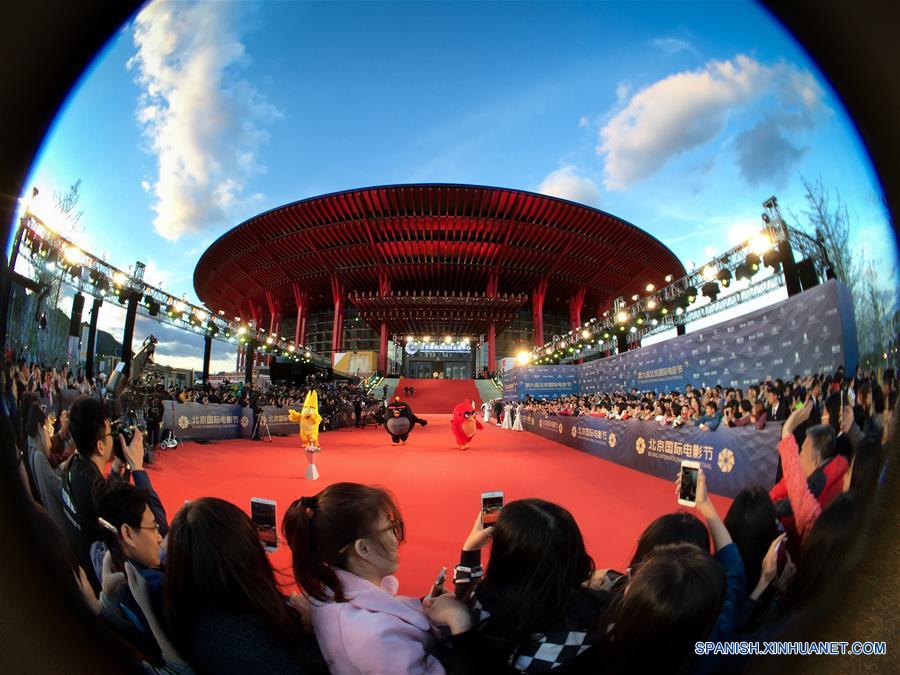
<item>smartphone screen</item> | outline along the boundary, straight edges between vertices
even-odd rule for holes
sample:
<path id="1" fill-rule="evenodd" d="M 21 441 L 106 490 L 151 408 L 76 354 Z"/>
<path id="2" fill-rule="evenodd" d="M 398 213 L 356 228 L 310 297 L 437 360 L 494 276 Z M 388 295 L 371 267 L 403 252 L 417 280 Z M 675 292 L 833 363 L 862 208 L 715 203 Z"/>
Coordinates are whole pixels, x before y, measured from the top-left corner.
<path id="1" fill-rule="evenodd" d="M 482 524 L 484 528 L 496 524 L 504 503 L 504 492 L 487 492 L 482 494 Z"/>
<path id="2" fill-rule="evenodd" d="M 266 550 L 274 552 L 277 548 L 276 515 L 276 501 L 257 498 L 251 498 L 251 519 L 257 530 L 261 542 Z"/>
<path id="3" fill-rule="evenodd" d="M 699 466 L 695 463 L 688 464 L 687 462 L 683 462 L 681 468 L 681 482 L 679 496 L 679 504 L 694 505 L 696 502 L 696 495 L 699 476 Z"/>

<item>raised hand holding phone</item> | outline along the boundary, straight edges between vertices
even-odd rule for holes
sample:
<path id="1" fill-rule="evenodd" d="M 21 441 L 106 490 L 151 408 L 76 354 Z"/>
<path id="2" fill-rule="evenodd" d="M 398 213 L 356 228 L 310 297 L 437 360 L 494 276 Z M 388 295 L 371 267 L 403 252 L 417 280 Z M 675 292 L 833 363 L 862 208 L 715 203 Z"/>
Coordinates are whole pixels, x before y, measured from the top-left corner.
<path id="1" fill-rule="evenodd" d="M 438 597 L 446 592 L 446 590 L 443 585 L 446 577 L 446 567 L 442 567 L 429 593 L 428 598 L 434 598 Z"/>
<path id="2" fill-rule="evenodd" d="M 465 541 L 463 548 L 464 551 L 473 551 L 482 549 L 490 539 L 493 533 L 493 526 L 485 527 L 482 522 L 482 513 L 480 510 L 477 515 L 471 531 Z"/>

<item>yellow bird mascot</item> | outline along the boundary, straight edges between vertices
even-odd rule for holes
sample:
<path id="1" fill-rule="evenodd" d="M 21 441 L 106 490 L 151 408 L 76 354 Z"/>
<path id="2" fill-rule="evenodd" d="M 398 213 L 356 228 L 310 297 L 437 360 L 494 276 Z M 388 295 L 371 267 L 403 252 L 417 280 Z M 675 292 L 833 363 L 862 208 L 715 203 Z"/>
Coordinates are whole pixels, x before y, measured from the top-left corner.
<path id="1" fill-rule="evenodd" d="M 315 462 L 315 455 L 321 451 L 318 441 L 318 429 L 322 419 L 318 411 L 318 399 L 316 390 L 312 390 L 307 393 L 301 413 L 289 408 L 289 421 L 299 423 L 299 437 L 307 457 L 308 463 L 306 478 L 313 480 L 320 478 Z"/>

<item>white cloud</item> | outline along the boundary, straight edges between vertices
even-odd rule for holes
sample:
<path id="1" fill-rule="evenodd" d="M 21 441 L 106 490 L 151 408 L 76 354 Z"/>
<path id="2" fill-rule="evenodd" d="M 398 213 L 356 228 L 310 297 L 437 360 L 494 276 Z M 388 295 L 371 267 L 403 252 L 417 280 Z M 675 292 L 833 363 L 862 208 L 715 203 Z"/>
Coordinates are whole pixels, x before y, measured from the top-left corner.
<path id="1" fill-rule="evenodd" d="M 593 206 L 599 206 L 601 199 L 600 191 L 597 185 L 588 177 L 579 175 L 575 167 L 571 166 L 565 166 L 547 175 L 536 191 L 541 193 L 566 199 L 576 202 Z"/>
<path id="2" fill-rule="evenodd" d="M 686 40 L 678 38 L 667 37 L 665 38 L 658 38 L 651 41 L 654 46 L 660 49 L 669 55 L 673 55 L 683 51 L 692 52 L 697 51 L 690 42 Z"/>
<path id="3" fill-rule="evenodd" d="M 282 115 L 253 86 L 237 77 L 236 71 L 248 62 L 244 44 L 239 40 L 233 6 L 213 2 L 195 4 L 154 2 L 146 6 L 135 19 L 133 37 L 137 52 L 128 65 L 136 71 L 136 80 L 142 88 L 136 115 L 150 149 L 157 157 L 158 175 L 151 187 L 155 198 L 155 229 L 161 236 L 175 241 L 184 233 L 200 232 L 226 219 L 227 210 L 241 200 L 249 176 L 264 169 L 258 162 L 258 151 L 269 135 L 259 126 Z"/>
<path id="4" fill-rule="evenodd" d="M 731 60 L 709 62 L 700 69 L 675 73 L 636 92 L 601 130 L 597 153 L 605 156 L 604 185 L 611 190 L 621 190 L 653 174 L 674 158 L 719 136 L 725 128 L 729 115 L 768 95 L 775 95 L 779 112 L 768 118 L 775 127 L 756 130 L 756 136 L 766 143 L 752 149 L 764 153 L 768 146 L 779 155 L 778 160 L 766 166 L 739 144 L 739 167 L 746 179 L 751 180 L 762 170 L 783 170 L 784 162 L 796 156 L 797 148 L 785 145 L 781 129 L 798 131 L 812 126 L 821 103 L 821 89 L 811 74 L 783 63 L 768 67 L 745 55 L 739 55 Z"/>
<path id="5" fill-rule="evenodd" d="M 581 128 L 585 128 L 589 126 L 589 120 L 587 116 L 581 116 L 579 120 L 578 127 Z"/>

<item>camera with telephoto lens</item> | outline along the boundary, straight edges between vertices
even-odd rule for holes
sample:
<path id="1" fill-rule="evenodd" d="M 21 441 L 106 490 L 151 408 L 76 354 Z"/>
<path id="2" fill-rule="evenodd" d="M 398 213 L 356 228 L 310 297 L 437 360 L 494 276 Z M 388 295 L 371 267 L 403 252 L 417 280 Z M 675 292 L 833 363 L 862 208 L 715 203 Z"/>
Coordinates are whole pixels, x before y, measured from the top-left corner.
<path id="1" fill-rule="evenodd" d="M 146 426 L 135 411 L 145 409 L 147 394 L 141 392 L 141 377 L 146 366 L 151 363 L 157 342 L 156 336 L 150 335 L 144 341 L 140 349 L 131 360 L 127 375 L 125 361 L 120 361 L 110 377 L 107 389 L 107 402 L 111 425 L 111 434 L 114 440 L 114 453 L 121 461 L 126 461 L 118 436 L 123 436 L 126 445 L 130 445 L 134 437 L 136 429 L 140 429 L 142 433 L 146 433 Z"/>

